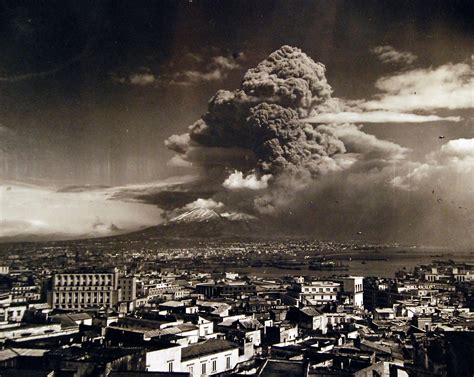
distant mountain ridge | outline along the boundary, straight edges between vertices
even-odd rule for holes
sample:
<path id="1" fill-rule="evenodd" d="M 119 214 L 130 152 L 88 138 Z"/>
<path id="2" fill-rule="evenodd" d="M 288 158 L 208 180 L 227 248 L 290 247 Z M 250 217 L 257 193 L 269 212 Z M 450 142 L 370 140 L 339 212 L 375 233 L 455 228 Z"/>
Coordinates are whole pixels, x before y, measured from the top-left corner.
<path id="1" fill-rule="evenodd" d="M 251 215 L 245 213 L 233 212 L 227 212 L 219 214 L 215 210 L 201 208 L 197 208 L 183 213 L 169 220 L 170 223 L 186 223 L 205 222 L 225 219 L 231 221 L 255 221 L 258 219 Z"/>
<path id="2" fill-rule="evenodd" d="M 263 224 L 255 217 L 246 213 L 230 212 L 225 212 L 220 214 L 211 209 L 198 208 L 183 213 L 172 218 L 165 223 L 125 235 L 135 238 L 195 238 L 226 238 L 255 237 L 262 234 L 264 230 Z"/>
<path id="3" fill-rule="evenodd" d="M 159 225 L 128 232 L 118 227 L 114 224 L 110 224 L 108 228 L 111 234 L 105 235 L 98 232 L 93 232 L 77 236 L 72 235 L 65 233 L 60 233 L 37 235 L 33 234 L 21 235 L 0 238 L 0 242 L 40 242 L 81 239 L 106 238 L 155 239 L 208 239 L 213 238 L 217 239 L 222 238 L 228 239 L 235 238 L 257 238 L 266 235 L 271 235 L 271 227 L 264 225 L 261 220 L 249 214 L 237 212 L 230 212 L 218 213 L 211 209 L 198 208 L 184 212 Z"/>

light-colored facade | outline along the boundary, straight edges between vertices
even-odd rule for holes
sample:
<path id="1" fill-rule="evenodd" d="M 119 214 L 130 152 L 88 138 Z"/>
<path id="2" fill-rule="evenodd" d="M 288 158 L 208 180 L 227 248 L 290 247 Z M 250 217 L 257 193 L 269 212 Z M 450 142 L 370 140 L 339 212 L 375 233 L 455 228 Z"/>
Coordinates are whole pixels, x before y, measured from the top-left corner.
<path id="1" fill-rule="evenodd" d="M 363 277 L 351 276 L 340 278 L 342 285 L 342 290 L 348 297 L 351 305 L 361 308 L 363 307 Z"/>
<path id="2" fill-rule="evenodd" d="M 187 372 L 193 377 L 210 376 L 233 370 L 239 362 L 239 349 L 237 344 L 233 345 L 226 341 L 212 339 L 202 343 L 194 344 L 182 348 L 177 346 L 153 351 L 148 351 L 146 362 L 148 371 L 170 372 Z"/>
<path id="3" fill-rule="evenodd" d="M 232 370 L 236 366 L 239 361 L 239 350 L 237 345 L 235 348 L 216 351 L 210 354 L 200 355 L 193 358 L 187 358 L 183 353 L 181 371 L 189 373 L 191 377 L 206 376 L 210 376 Z M 200 345 L 194 345 L 190 347 L 196 347 Z"/>
<path id="4" fill-rule="evenodd" d="M 119 298 L 118 279 L 118 270 L 110 271 L 92 271 L 84 272 L 62 273 L 53 276 L 52 289 L 50 296 L 50 304 L 52 308 L 71 310 L 80 310 L 86 308 L 112 307 L 117 304 Z"/>
<path id="5" fill-rule="evenodd" d="M 311 281 L 313 282 L 301 283 L 294 283 L 288 291 L 288 295 L 294 299 L 296 305 L 300 304 L 305 305 L 316 305 L 325 304 L 337 301 L 339 293 L 341 290 L 341 283 L 330 281 Z"/>
<path id="6" fill-rule="evenodd" d="M 466 266 L 460 265 L 462 266 L 450 266 L 432 267 L 422 272 L 423 279 L 430 282 L 436 282 L 454 280 L 460 282 L 465 282 L 474 281 L 474 271 Z"/>
<path id="7" fill-rule="evenodd" d="M 181 345 L 176 345 L 175 347 L 171 347 L 157 350 L 153 350 L 147 351 L 146 358 L 146 365 L 147 371 L 152 372 L 177 372 L 181 371 Z"/>

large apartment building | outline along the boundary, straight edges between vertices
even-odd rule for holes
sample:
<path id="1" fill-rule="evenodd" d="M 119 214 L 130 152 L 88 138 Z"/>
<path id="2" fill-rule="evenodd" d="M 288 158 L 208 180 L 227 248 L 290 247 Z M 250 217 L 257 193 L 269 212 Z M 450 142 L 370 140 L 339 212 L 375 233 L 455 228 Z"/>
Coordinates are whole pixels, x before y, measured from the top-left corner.
<path id="1" fill-rule="evenodd" d="M 52 287 L 49 296 L 50 306 L 57 309 L 78 310 L 89 308 L 97 308 L 104 307 L 111 308 L 116 305 L 120 298 L 120 291 L 118 287 L 119 274 L 117 269 L 102 271 L 97 270 L 54 274 L 52 281 Z"/>
<path id="2" fill-rule="evenodd" d="M 349 304 L 353 305 L 356 307 L 363 307 L 364 301 L 364 296 L 363 277 L 355 276 L 348 276 L 337 279 L 342 283 L 342 290 L 347 299 Z"/>
<path id="3" fill-rule="evenodd" d="M 333 302 L 337 302 L 341 288 L 341 283 L 332 281 L 321 281 L 301 282 L 302 281 L 292 284 L 288 289 L 285 299 L 289 304 L 296 305 L 316 305 L 325 304 Z"/>

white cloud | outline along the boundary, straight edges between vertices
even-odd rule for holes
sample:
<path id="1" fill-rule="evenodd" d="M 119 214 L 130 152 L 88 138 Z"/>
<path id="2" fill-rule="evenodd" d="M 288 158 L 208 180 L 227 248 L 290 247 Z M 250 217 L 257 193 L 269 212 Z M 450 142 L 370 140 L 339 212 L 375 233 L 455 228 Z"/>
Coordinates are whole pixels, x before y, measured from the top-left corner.
<path id="1" fill-rule="evenodd" d="M 255 173 L 252 173 L 246 176 L 241 172 L 236 170 L 222 183 L 224 187 L 230 190 L 246 189 L 255 190 L 259 190 L 264 189 L 268 187 L 268 181 L 272 178 L 272 174 L 267 174 L 260 177 L 260 178 L 255 175 Z"/>
<path id="2" fill-rule="evenodd" d="M 167 165 L 171 167 L 180 168 L 190 168 L 193 166 L 192 162 L 190 162 L 184 159 L 182 155 L 175 154 L 171 159 L 167 161 Z"/>
<path id="3" fill-rule="evenodd" d="M 411 191 L 418 190 L 424 186 L 433 185 L 444 187 L 444 191 L 451 194 L 459 192 L 460 196 L 464 196 L 469 192 L 473 190 L 474 178 L 474 139 L 458 139 L 452 140 L 441 146 L 440 150 L 426 156 L 426 162 L 422 163 L 411 163 L 410 170 L 407 174 L 395 176 L 391 181 L 392 185 L 402 189 Z"/>
<path id="4" fill-rule="evenodd" d="M 156 79 L 156 78 L 153 74 L 149 73 L 137 73 L 130 75 L 129 80 L 131 84 L 136 85 L 144 86 L 149 85 L 155 83 Z"/>
<path id="5" fill-rule="evenodd" d="M 442 117 L 435 115 L 421 115 L 409 113 L 402 113 L 391 111 L 373 111 L 365 112 L 343 111 L 341 112 L 316 114 L 307 119 L 303 120 L 306 122 L 315 123 L 356 123 L 360 122 L 367 123 L 417 123 L 441 121 L 447 121 L 458 122 L 462 119 L 458 116 L 453 117 Z"/>
<path id="6" fill-rule="evenodd" d="M 414 54 L 409 52 L 396 50 L 393 46 L 387 45 L 383 46 L 378 46 L 372 49 L 371 48 L 371 52 L 376 55 L 378 59 L 384 63 L 397 63 L 412 64 L 418 57 Z"/>
<path id="7" fill-rule="evenodd" d="M 116 82 L 120 84 L 124 84 L 140 86 L 146 86 L 151 85 L 156 83 L 157 77 L 153 74 L 147 70 L 146 72 L 139 72 L 131 73 L 127 76 L 122 76 L 112 75 L 112 79 Z"/>
<path id="8" fill-rule="evenodd" d="M 81 236 L 87 234 L 97 236 L 108 235 L 112 230 L 112 224 L 124 230 L 135 230 L 145 226 L 150 226 L 161 222 L 161 210 L 154 206 L 140 203 L 118 200 L 109 200 L 114 192 L 107 189 L 75 192 L 58 192 L 53 189 L 28 185 L 0 185 L 0 237 L 12 236 L 26 234 L 40 235 L 57 234 L 66 234 L 72 236 Z M 97 228 L 98 218 L 104 227 Z"/>
<path id="9" fill-rule="evenodd" d="M 380 110 L 400 112 L 422 110 L 449 109 L 465 109 L 473 107 L 474 80 L 471 66 L 466 63 L 453 64 L 449 63 L 435 68 L 417 69 L 383 77 L 376 82 L 376 86 L 382 93 L 376 96 L 376 99 L 364 102 L 359 106 L 365 110 Z"/>
<path id="10" fill-rule="evenodd" d="M 442 156 L 447 156 L 453 158 L 458 158 L 463 159 L 470 158 L 474 158 L 474 139 L 460 138 L 462 139 L 457 139 L 449 141 L 441 147 L 441 152 L 440 152 Z"/>
<path id="11" fill-rule="evenodd" d="M 466 63 L 451 64 L 451 63 L 434 68 L 418 69 L 396 73 L 379 79 L 375 85 L 380 92 L 371 100 L 349 100 L 337 98 L 332 98 L 318 107 L 317 112 L 313 111 L 308 118 L 302 121 L 313 123 L 417 123 L 442 121 L 447 122 L 458 122 L 463 119 L 459 116 L 440 116 L 435 113 L 427 113 L 442 110 L 468 109 L 473 107 L 474 82 L 472 68 Z"/>
<path id="12" fill-rule="evenodd" d="M 190 69 L 179 72 L 175 72 L 168 81 L 168 85 L 187 86 L 204 82 L 218 81 L 226 78 L 231 71 L 240 68 L 239 60 L 242 60 L 241 56 L 237 59 L 231 57 L 221 56 L 214 56 L 206 66 L 198 69 Z M 201 63 L 203 59 L 199 60 L 193 59 L 200 63 Z M 167 81 L 165 77 L 164 81 Z"/>
<path id="13" fill-rule="evenodd" d="M 323 125 L 319 127 L 325 129 L 332 133 L 344 143 L 348 154 L 355 153 L 359 155 L 357 160 L 373 160 L 396 161 L 405 159 L 409 149 L 408 149 L 390 141 L 378 139 L 376 136 L 363 132 L 359 127 L 353 124 L 344 124 L 342 125 Z"/>
<path id="14" fill-rule="evenodd" d="M 203 209 L 216 210 L 220 209 L 224 207 L 224 205 L 222 202 L 218 202 L 211 198 L 209 199 L 204 199 L 200 198 L 192 202 L 187 204 L 183 209 L 188 211 L 196 209 Z"/>
<path id="15" fill-rule="evenodd" d="M 232 70 L 240 68 L 240 64 L 237 63 L 235 59 L 229 57 L 223 56 L 216 56 L 212 58 L 212 64 L 222 69 Z"/>

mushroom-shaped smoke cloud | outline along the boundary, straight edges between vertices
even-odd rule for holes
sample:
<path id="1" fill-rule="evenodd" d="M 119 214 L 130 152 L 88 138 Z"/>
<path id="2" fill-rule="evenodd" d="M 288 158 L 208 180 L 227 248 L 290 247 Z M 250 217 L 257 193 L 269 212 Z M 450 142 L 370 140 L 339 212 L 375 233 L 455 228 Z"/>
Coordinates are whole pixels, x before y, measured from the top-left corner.
<path id="1" fill-rule="evenodd" d="M 451 142 L 442 147 L 440 153 L 428 156 L 426 162 L 412 162 L 407 157 L 410 150 L 387 140 L 381 140 L 354 124 L 311 124 L 306 121 L 314 114 L 323 113 L 329 109 L 334 112 L 343 111 L 340 100 L 331 96 L 331 88 L 326 80 L 324 64 L 317 63 L 297 48 L 283 46 L 245 74 L 241 87 L 235 91 L 219 90 L 209 102 L 207 112 L 182 135 L 172 135 L 165 144 L 177 154 L 171 159 L 181 166 L 190 165 L 203 169 L 202 180 L 197 183 L 207 194 L 205 198 L 221 204 L 220 211 L 239 212 L 239 218 L 258 214 L 262 221 L 268 221 L 286 231 L 291 228 L 299 232 L 327 237 L 340 236 L 348 237 L 362 229 L 364 235 L 385 240 L 396 239 L 402 233 L 407 240 L 449 239 L 451 243 L 470 239 L 465 235 L 472 235 L 472 222 L 466 209 L 472 207 L 472 176 L 471 141 L 466 139 Z M 452 227 L 444 226 L 448 214 Z M 460 229 L 447 236 L 446 229 Z M 459 189 L 453 197 L 453 181 Z M 190 201 L 192 206 L 205 201 Z M 203 195 L 198 194 L 191 197 L 195 200 Z M 189 205 L 177 210 L 186 211 Z M 442 196 L 450 200 L 436 200 Z"/>
<path id="2" fill-rule="evenodd" d="M 257 177 L 264 175 L 278 176 L 282 174 L 291 173 L 315 177 L 329 170 L 338 170 L 338 160 L 332 157 L 345 151 L 344 144 L 331 133 L 322 128 L 300 121 L 309 114 L 314 107 L 330 99 L 332 91 L 325 77 L 325 68 L 323 64 L 315 62 L 298 48 L 283 46 L 245 74 L 241 89 L 234 91 L 221 90 L 210 100 L 207 112 L 189 128 L 189 132 L 182 135 L 174 135 L 166 141 L 166 145 L 178 154 L 181 160 L 185 160 L 198 165 L 220 166 L 225 171 L 245 168 L 249 171 L 255 171 Z M 231 150 L 243 158 L 230 159 L 228 154 Z M 213 155 L 212 159 L 201 158 L 202 154 Z M 248 161 L 256 161 L 254 166 L 248 165 Z"/>

